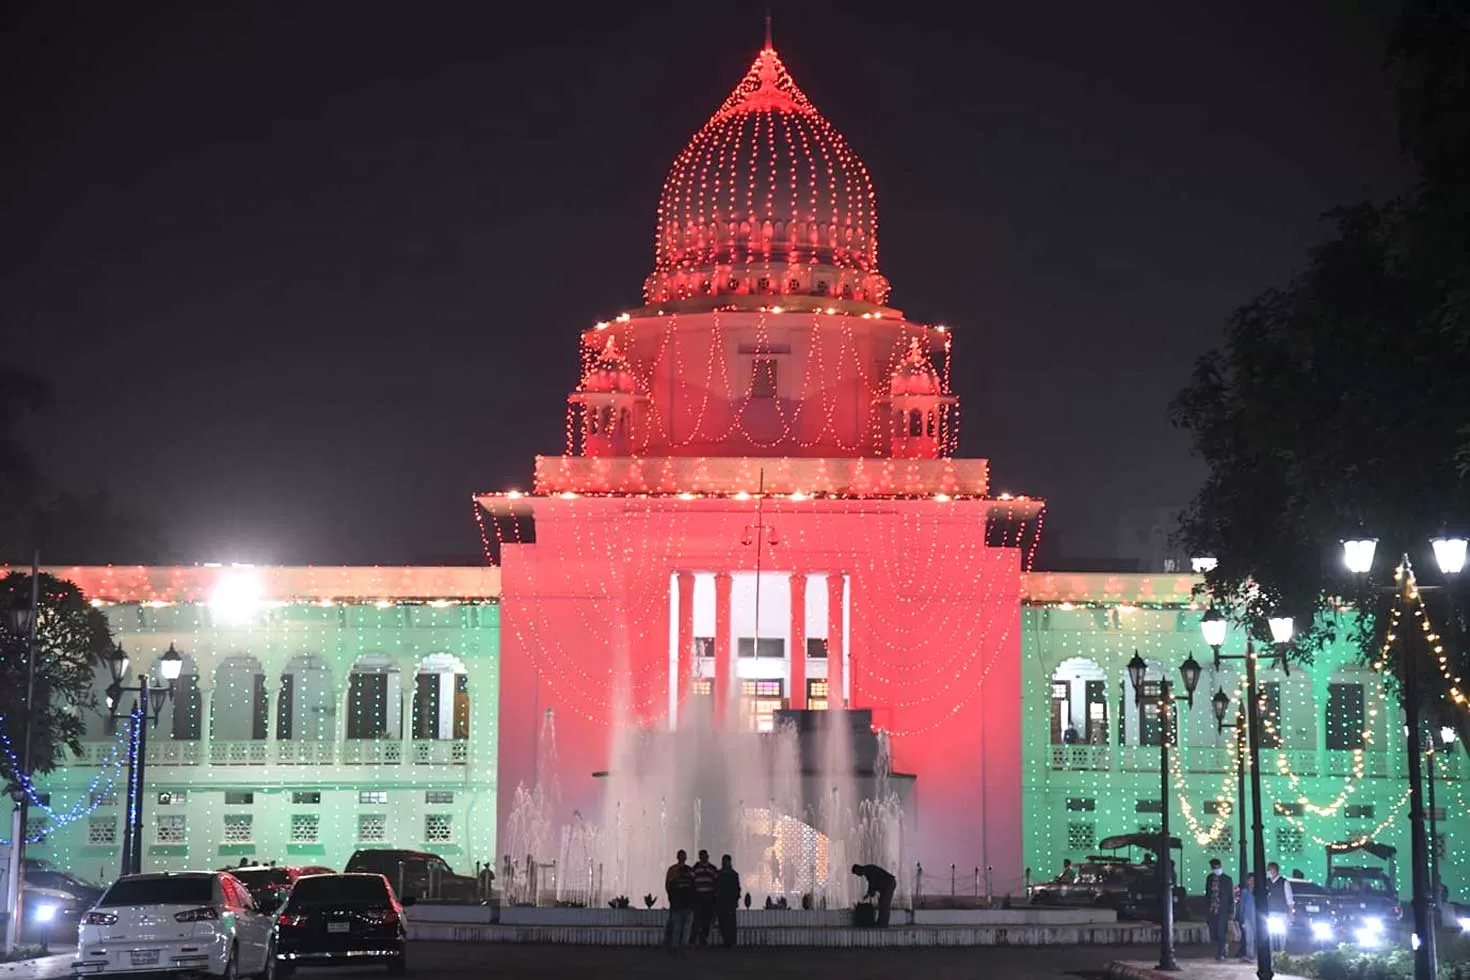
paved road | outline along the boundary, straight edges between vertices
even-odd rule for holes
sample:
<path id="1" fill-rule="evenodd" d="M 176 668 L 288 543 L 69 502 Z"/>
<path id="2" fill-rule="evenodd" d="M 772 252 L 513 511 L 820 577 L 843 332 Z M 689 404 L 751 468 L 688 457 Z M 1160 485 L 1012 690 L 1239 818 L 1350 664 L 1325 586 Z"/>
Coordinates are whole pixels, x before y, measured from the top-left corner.
<path id="1" fill-rule="evenodd" d="M 876 950 L 763 948 L 690 950 L 678 958 L 658 949 L 431 943 L 415 943 L 411 951 L 413 976 L 430 980 L 529 978 L 533 980 L 594 980 L 599 977 L 646 978 L 653 980 L 751 980 L 815 980 L 829 977 L 841 980 L 896 980 L 1036 980 L 1071 977 L 1097 980 L 1112 959 L 1146 959 L 1153 951 L 1147 946 L 1005 947 Z M 1183 948 L 1180 957 L 1202 957 L 1208 954 L 1204 948 Z M 352 974 L 334 972 L 328 976 L 346 978 Z"/>

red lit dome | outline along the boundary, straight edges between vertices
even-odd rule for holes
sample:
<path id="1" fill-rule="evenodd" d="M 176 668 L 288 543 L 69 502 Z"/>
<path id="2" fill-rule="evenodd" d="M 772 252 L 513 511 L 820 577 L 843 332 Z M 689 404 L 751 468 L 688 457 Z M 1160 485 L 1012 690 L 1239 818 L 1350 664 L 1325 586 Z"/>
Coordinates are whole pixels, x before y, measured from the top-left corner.
<path id="1" fill-rule="evenodd" d="M 589 365 L 584 375 L 580 389 L 586 392 L 617 392 L 632 393 L 635 389 L 634 378 L 628 367 L 625 356 L 617 349 L 615 336 L 609 336 L 603 351 L 594 362 Z"/>
<path id="2" fill-rule="evenodd" d="M 890 395 L 939 395 L 943 393 L 939 378 L 919 340 L 915 337 L 911 342 L 905 358 L 894 368 L 890 378 Z"/>
<path id="3" fill-rule="evenodd" d="M 735 296 L 761 296 L 765 305 L 783 302 L 772 297 L 802 296 L 885 304 L 889 285 L 878 271 L 874 190 L 866 168 L 841 135 L 817 111 L 791 77 L 768 40 L 744 78 L 673 162 L 659 203 L 655 269 L 644 286 L 648 303 L 698 306 L 704 297 L 719 297 L 717 305 L 728 305 Z"/>

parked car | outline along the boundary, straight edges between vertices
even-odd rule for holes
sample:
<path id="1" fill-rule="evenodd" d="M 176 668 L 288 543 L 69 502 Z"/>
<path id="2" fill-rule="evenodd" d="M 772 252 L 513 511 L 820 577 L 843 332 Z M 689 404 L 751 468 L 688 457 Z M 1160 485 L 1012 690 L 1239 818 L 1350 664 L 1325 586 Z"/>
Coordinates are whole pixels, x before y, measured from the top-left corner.
<path id="1" fill-rule="evenodd" d="M 386 878 L 382 874 L 351 873 L 302 876 L 294 883 L 276 919 L 268 959 L 267 980 L 282 980 L 301 966 L 359 966 L 374 961 L 383 963 L 390 974 L 400 975 L 406 972 L 407 962 L 404 907 L 415 903 L 411 895 L 400 901 Z"/>
<path id="2" fill-rule="evenodd" d="M 257 904 L 263 911 L 272 912 L 282 904 L 293 883 L 301 876 L 309 874 L 332 874 L 332 869 L 318 866 L 298 867 L 285 867 L 274 865 L 257 865 L 223 869 L 242 882 L 251 893 Z"/>
<path id="3" fill-rule="evenodd" d="M 1149 915 L 1159 908 L 1158 872 L 1155 865 L 1133 862 L 1126 859 L 1092 856 L 1075 868 L 1075 876 L 1069 879 L 1060 876 L 1051 881 L 1034 884 L 1028 891 L 1031 904 L 1075 907 L 1100 907 L 1115 909 L 1121 919 Z"/>
<path id="4" fill-rule="evenodd" d="M 61 939 L 78 926 L 81 916 L 93 906 L 105 890 L 57 867 L 42 859 L 26 859 L 24 875 L 25 938 L 44 935 L 52 939 Z"/>
<path id="5" fill-rule="evenodd" d="M 272 919 L 258 909 L 247 888 L 227 872 L 172 872 L 123 876 L 109 887 L 93 909 L 83 916 L 73 973 L 78 977 L 127 973 L 205 973 L 234 980 L 241 975 L 254 975 L 267 971 L 267 949 L 271 936 Z"/>
<path id="6" fill-rule="evenodd" d="M 440 856 L 432 853 L 405 849 L 365 849 L 354 852 L 344 869 L 345 873 L 367 873 L 384 875 L 400 894 L 445 901 L 478 903 L 487 896 L 475 877 L 456 874 Z"/>

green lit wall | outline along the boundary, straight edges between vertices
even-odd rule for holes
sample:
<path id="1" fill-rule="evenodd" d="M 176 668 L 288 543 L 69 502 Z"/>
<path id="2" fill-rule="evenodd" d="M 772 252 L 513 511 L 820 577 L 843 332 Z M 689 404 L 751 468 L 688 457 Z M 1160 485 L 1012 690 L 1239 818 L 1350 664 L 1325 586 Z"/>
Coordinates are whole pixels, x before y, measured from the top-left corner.
<path id="1" fill-rule="evenodd" d="M 145 870 L 199 869 L 256 860 L 340 868 L 358 847 L 393 846 L 434 850 L 462 873 L 495 859 L 499 606 L 492 602 L 436 601 L 278 603 L 230 617 L 203 603 L 124 602 L 105 606 L 115 637 L 132 657 L 132 674 L 149 669 L 171 643 L 186 657 L 184 684 L 150 732 L 143 836 Z M 28 847 L 28 856 L 46 858 L 93 879 L 110 880 L 120 863 L 126 779 L 119 774 L 112 794 L 88 793 L 115 738 L 108 734 L 104 710 L 89 718 L 87 752 L 41 782 L 55 812 L 81 806 L 89 812 L 61 827 L 51 820 L 45 839 Z M 283 722 L 281 701 L 289 672 L 297 694 L 285 698 L 291 719 Z M 354 667 L 376 677 L 350 681 Z M 421 670 L 451 674 L 419 681 Z M 99 670 L 99 696 L 109 679 Z M 387 719 L 366 727 L 360 718 Z"/>
<path id="2" fill-rule="evenodd" d="M 1178 666 L 1192 653 L 1205 667 L 1192 709 L 1181 702 L 1178 768 L 1170 777 L 1171 831 L 1186 844 L 1182 881 L 1197 892 L 1209 858 L 1219 856 L 1235 874 L 1238 814 L 1225 812 L 1236 797 L 1233 732 L 1217 733 L 1208 698 L 1220 687 L 1232 696 L 1232 717 L 1241 664 L 1226 664 L 1217 676 L 1199 634 L 1197 609 L 1109 604 L 1036 603 L 1023 608 L 1023 785 L 1026 857 L 1033 881 L 1053 875 L 1066 857 L 1076 860 L 1097 851 L 1094 843 L 1104 837 L 1159 826 L 1160 756 L 1158 745 L 1139 745 L 1140 724 L 1125 666 L 1136 649 L 1150 665 L 1149 680 L 1167 674 L 1178 685 Z M 1326 871 L 1326 843 L 1368 837 L 1397 847 L 1400 893 L 1408 891 L 1407 781 L 1401 711 L 1384 701 L 1381 686 L 1348 644 L 1340 642 L 1319 653 L 1311 666 L 1261 671 L 1261 683 L 1279 685 L 1281 748 L 1262 750 L 1266 858 L 1320 880 Z M 1453 896 L 1470 897 L 1457 847 L 1467 829 L 1463 746 L 1439 759 L 1436 804 L 1441 813 L 1442 880 Z M 1333 685 L 1364 685 L 1362 721 L 1330 693 Z M 1373 736 L 1363 753 L 1328 747 L 1365 725 Z M 1078 742 L 1055 744 L 1053 713 L 1077 724 Z M 1087 745 L 1085 715 L 1106 714 L 1106 735 Z M 1053 679 L 1076 679 L 1067 706 L 1053 707 Z M 1088 681 L 1095 701 L 1100 680 L 1104 709 L 1087 707 Z M 1238 652 L 1244 641 L 1236 635 L 1223 652 Z"/>

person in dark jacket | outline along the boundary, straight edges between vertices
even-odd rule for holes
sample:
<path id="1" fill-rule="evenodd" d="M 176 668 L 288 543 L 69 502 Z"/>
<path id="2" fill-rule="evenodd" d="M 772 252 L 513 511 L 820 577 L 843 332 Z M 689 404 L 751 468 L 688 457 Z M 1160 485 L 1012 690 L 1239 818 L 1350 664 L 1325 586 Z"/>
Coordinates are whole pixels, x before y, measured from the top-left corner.
<path id="1" fill-rule="evenodd" d="M 701 849 L 698 853 L 698 859 L 691 869 L 693 878 L 693 925 L 692 944 L 698 946 L 707 945 L 714 918 L 716 882 L 718 871 L 709 860 L 707 850 Z"/>
<path id="2" fill-rule="evenodd" d="M 1223 872 L 1222 862 L 1218 859 L 1211 859 L 1209 863 L 1210 870 L 1204 890 L 1206 901 L 1207 923 L 1211 941 L 1215 947 L 1217 961 L 1223 962 L 1227 957 L 1229 924 L 1233 917 L 1235 896 L 1233 880 Z"/>
<path id="3" fill-rule="evenodd" d="M 669 904 L 669 915 L 665 925 L 664 946 L 671 951 L 685 946 L 688 942 L 694 897 L 694 883 L 692 870 L 687 863 L 687 853 L 680 849 L 676 856 L 676 862 L 666 870 L 666 893 Z"/>
<path id="4" fill-rule="evenodd" d="M 733 866 L 731 856 L 725 853 L 716 877 L 715 904 L 723 945 L 728 948 L 736 946 L 736 911 L 741 898 L 742 890 L 740 878 Z"/>
<path id="5" fill-rule="evenodd" d="M 867 891 L 863 899 L 878 898 L 878 905 L 876 925 L 881 928 L 889 925 L 892 901 L 897 883 L 893 875 L 881 867 L 874 865 L 860 865 L 854 864 L 851 869 L 852 874 L 864 878 L 867 884 Z"/>

